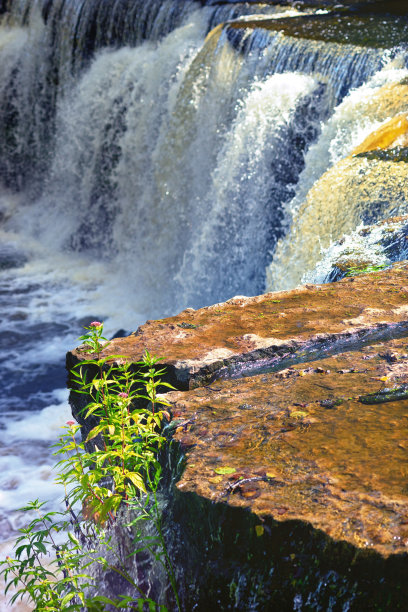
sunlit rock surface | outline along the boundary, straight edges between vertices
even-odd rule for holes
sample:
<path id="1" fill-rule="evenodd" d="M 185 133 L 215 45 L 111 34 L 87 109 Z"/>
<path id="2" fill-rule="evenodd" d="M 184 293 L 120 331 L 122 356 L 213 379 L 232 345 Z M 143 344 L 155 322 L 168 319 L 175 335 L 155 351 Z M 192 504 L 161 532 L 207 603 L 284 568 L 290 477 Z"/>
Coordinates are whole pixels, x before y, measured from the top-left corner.
<path id="1" fill-rule="evenodd" d="M 188 454 L 186 468 L 177 486 L 181 491 L 191 491 L 212 500 L 248 508 L 262 519 L 269 516 L 275 520 L 304 520 L 337 540 L 346 540 L 358 548 L 371 548 L 385 556 L 408 551 L 408 489 L 408 363 L 408 346 L 405 338 L 362 347 L 359 351 L 352 351 L 287 368 L 279 372 L 264 374 L 242 379 L 219 381 L 205 388 L 169 394 L 173 413 L 179 424 L 174 435 Z M 382 390 L 401 386 L 401 398 L 396 401 Z"/>
<path id="2" fill-rule="evenodd" d="M 392 118 L 371 134 L 353 151 L 352 155 L 356 155 L 379 149 L 388 149 L 400 146 L 406 146 L 408 143 L 408 138 L 407 134 L 408 130 L 408 120 L 405 114 L 402 114 Z"/>
<path id="3" fill-rule="evenodd" d="M 408 269 L 405 263 L 401 263 L 385 274 L 369 275 L 320 286 L 308 285 L 289 291 L 270 293 L 251 298 L 238 296 L 226 302 L 196 310 L 188 309 L 176 316 L 161 320 L 148 321 L 130 336 L 113 340 L 101 355 L 124 355 L 129 361 L 136 362 L 141 359 L 146 348 L 152 353 L 163 357 L 163 364 L 167 366 L 169 379 L 181 390 L 202 385 L 220 376 L 230 376 L 259 367 L 279 366 L 292 360 L 305 360 L 313 353 L 330 350 L 376 336 L 408 331 Z M 68 354 L 68 368 L 89 357 L 79 348 Z"/>
<path id="4" fill-rule="evenodd" d="M 219 609 L 288 609 L 296 600 L 327 609 L 331 601 L 348 609 L 400 609 L 407 595 L 404 589 L 408 558 L 408 263 L 400 262 L 391 269 L 342 280 L 334 284 L 304 286 L 291 291 L 249 298 L 241 297 L 197 311 L 189 309 L 172 318 L 148 322 L 129 337 L 115 339 L 102 355 L 124 355 L 132 362 L 139 361 L 145 349 L 164 358 L 169 380 L 180 389 L 167 394 L 172 419 L 165 429 L 174 442 L 165 467 L 178 481 L 170 488 L 164 518 L 167 545 L 174 562 L 184 609 L 209 610 L 216 602 Z M 68 354 L 68 367 L 89 358 L 78 349 Z M 76 417 L 81 404 L 72 397 Z"/>

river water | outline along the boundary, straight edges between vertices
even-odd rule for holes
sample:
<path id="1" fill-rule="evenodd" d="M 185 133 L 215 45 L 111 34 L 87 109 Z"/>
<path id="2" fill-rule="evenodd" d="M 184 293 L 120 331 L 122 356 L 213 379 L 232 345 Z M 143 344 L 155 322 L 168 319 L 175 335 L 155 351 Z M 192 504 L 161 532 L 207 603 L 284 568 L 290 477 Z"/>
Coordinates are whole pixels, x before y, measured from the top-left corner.
<path id="1" fill-rule="evenodd" d="M 0 540 L 9 541 L 23 520 L 18 508 L 31 498 L 47 499 L 57 508 L 62 493 L 53 485 L 51 446 L 70 414 L 65 387 L 64 355 L 91 320 L 104 320 L 106 335 L 133 330 L 147 319 L 169 315 L 189 306 L 198 307 L 240 294 L 254 295 L 267 290 L 294 287 L 307 275 L 312 280 L 317 261 L 309 245 L 321 242 L 325 246 L 342 235 L 342 218 L 330 217 L 329 229 L 319 230 L 319 217 L 298 213 L 310 190 L 328 168 L 346 155 L 384 121 L 364 103 L 383 87 L 407 79 L 407 47 L 389 33 L 389 21 L 384 20 L 387 41 L 378 41 L 378 21 L 366 24 L 368 31 L 377 31 L 375 45 L 342 30 L 343 42 L 284 35 L 276 30 L 218 25 L 228 21 L 267 18 L 277 20 L 306 15 L 294 9 L 246 3 L 206 6 L 193 0 L 179 1 L 13 0 L 0 20 L 0 426 L 2 430 L 0 453 Z M 387 214 L 406 211 L 404 202 Z M 386 213 L 380 209 L 374 221 Z"/>

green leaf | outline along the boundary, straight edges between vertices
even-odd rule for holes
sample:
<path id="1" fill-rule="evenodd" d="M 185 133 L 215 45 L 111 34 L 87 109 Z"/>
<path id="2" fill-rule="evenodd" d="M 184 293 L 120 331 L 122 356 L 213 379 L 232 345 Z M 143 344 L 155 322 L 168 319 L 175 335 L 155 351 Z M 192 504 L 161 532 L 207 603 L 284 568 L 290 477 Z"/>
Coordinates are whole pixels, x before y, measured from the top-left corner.
<path id="1" fill-rule="evenodd" d="M 215 468 L 214 470 L 216 474 L 223 475 L 232 474 L 236 472 L 236 469 L 228 466 L 224 466 L 224 467 Z"/>
<path id="2" fill-rule="evenodd" d="M 45 545 L 40 542 L 36 542 L 32 544 L 37 550 L 44 554 L 47 554 L 47 551 Z"/>
<path id="3" fill-rule="evenodd" d="M 89 404 L 85 407 L 88 409 L 86 413 L 85 418 L 86 419 L 97 410 L 102 408 L 102 404 L 100 403 L 93 402 Z"/>
<path id="4" fill-rule="evenodd" d="M 103 423 L 98 425 L 90 431 L 86 439 L 86 443 L 87 442 L 93 439 L 105 428 L 105 424 Z"/>
<path id="5" fill-rule="evenodd" d="M 133 472 L 128 472 L 127 471 L 126 476 L 132 483 L 135 487 L 142 491 L 146 493 L 146 488 L 144 482 L 142 478 L 139 473 Z"/>
<path id="6" fill-rule="evenodd" d="M 75 546 L 76 547 L 78 547 L 80 543 L 79 544 L 79 540 L 71 533 L 73 532 L 68 532 L 68 536 L 70 540 Z"/>
<path id="7" fill-rule="evenodd" d="M 61 601 L 61 609 L 64 609 L 69 602 L 75 597 L 75 593 L 71 592 L 66 595 L 65 595 Z"/>

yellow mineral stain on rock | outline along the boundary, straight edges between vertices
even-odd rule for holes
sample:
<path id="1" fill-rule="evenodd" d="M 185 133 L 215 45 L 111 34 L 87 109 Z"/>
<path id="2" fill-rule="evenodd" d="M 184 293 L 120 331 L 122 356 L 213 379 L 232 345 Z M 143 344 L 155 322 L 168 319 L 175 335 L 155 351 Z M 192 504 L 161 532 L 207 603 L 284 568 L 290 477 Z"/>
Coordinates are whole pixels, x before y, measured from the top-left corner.
<path id="1" fill-rule="evenodd" d="M 388 121 L 379 128 L 373 132 L 357 147 L 353 150 L 352 155 L 355 155 L 378 149 L 385 149 L 392 148 L 396 146 L 406 146 L 408 143 L 408 120 L 406 115 L 397 115 Z"/>

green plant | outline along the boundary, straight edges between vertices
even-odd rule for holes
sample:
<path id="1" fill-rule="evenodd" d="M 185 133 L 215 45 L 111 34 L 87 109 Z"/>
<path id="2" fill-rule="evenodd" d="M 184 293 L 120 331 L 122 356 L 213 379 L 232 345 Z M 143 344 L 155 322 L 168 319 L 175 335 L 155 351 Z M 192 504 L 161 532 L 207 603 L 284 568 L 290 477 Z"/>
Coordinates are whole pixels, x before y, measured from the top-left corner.
<path id="1" fill-rule="evenodd" d="M 131 524 L 136 531 L 135 554 L 147 550 L 164 567 L 172 587 L 177 608 L 179 604 L 173 569 L 165 546 L 157 497 L 161 476 L 161 468 L 157 455 L 164 442 L 161 429 L 163 419 L 169 419 L 169 414 L 161 407 L 167 403 L 157 395 L 158 385 L 173 388 L 159 379 L 165 370 L 157 368 L 158 359 L 146 351 L 142 360 L 138 362 L 139 370 L 134 374 L 123 356 L 101 357 L 102 351 L 109 341 L 103 337 L 103 325 L 95 320 L 86 330 L 80 350 L 95 358 L 78 365 L 71 373 L 75 393 L 85 394 L 87 401 L 83 415 L 85 419 L 93 418 L 97 423 L 88 434 L 84 443 L 76 438 L 81 427 L 73 421 L 68 422 L 58 444 L 55 454 L 59 456 L 57 482 L 64 486 L 67 512 L 71 520 L 71 531 L 67 532 L 67 541 L 62 545 L 57 543 L 54 536 L 68 529 L 67 515 L 59 513 L 43 513 L 41 503 L 36 500 L 22 509 L 37 515 L 22 532 L 16 543 L 14 559 L 8 558 L 1 563 L 1 571 L 7 584 L 6 592 L 12 587 L 18 590 L 11 596 L 11 603 L 26 597 L 35 605 L 34 610 L 102 610 L 120 608 L 144 610 L 146 604 L 150 610 L 166 609 L 145 596 L 126 568 L 126 559 L 121 559 L 109 531 L 117 522 L 119 508 L 126 504 L 132 508 L 135 517 Z M 112 599 L 97 594 L 95 582 L 86 571 L 95 564 L 119 574 L 126 579 L 135 593 L 134 597 L 122 596 Z M 154 533 L 147 538 L 139 527 L 146 520 L 154 526 Z M 50 563 L 45 556 L 52 551 L 55 557 Z M 110 552 L 110 562 L 101 551 Z M 88 381 L 89 372 L 93 370 L 96 374 Z"/>
<path id="2" fill-rule="evenodd" d="M 390 266 L 386 264 L 379 264 L 375 265 L 365 265 L 361 267 L 351 267 L 347 270 L 346 277 L 351 277 L 360 275 L 367 274 L 383 270 Z"/>

